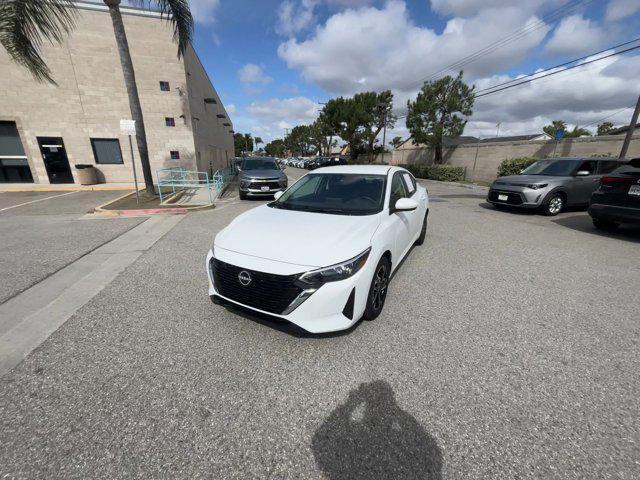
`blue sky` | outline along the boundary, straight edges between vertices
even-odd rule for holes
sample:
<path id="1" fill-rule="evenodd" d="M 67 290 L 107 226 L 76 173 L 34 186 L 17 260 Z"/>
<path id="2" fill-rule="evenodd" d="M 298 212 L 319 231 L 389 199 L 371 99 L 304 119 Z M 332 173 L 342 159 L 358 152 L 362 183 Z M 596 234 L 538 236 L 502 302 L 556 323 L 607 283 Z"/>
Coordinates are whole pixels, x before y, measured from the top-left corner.
<path id="1" fill-rule="evenodd" d="M 390 89 L 394 92 L 396 112 L 403 113 L 407 99 L 413 98 L 423 78 L 488 45 L 528 26 L 529 31 L 507 45 L 463 67 L 468 80 L 483 87 L 584 55 L 640 36 L 640 0 L 248 0 L 192 0 L 192 9 L 197 20 L 194 45 L 215 86 L 228 109 L 236 131 L 250 132 L 267 140 L 282 135 L 285 128 L 312 121 L 316 114 L 317 104 L 337 95 L 351 95 L 357 91 Z M 619 57 L 546 80 L 480 100 L 466 133 L 488 136 L 501 121 L 504 133 L 520 134 L 539 130 L 550 119 L 562 118 L 573 124 L 586 125 L 608 115 L 615 124 L 628 121 L 629 111 L 616 112 L 632 104 L 639 92 L 640 51 Z M 399 121 L 394 133 L 407 136 L 403 121 Z"/>

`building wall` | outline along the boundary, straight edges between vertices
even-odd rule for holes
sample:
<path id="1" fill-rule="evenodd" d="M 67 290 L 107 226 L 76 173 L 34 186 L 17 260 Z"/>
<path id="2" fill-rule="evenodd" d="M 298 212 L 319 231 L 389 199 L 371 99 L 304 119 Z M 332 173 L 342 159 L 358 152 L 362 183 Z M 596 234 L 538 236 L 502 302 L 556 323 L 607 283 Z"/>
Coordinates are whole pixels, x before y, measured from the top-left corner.
<path id="1" fill-rule="evenodd" d="M 233 134 L 229 132 L 233 130 L 233 126 L 223 105 L 196 53 L 193 49 L 189 48 L 184 56 L 191 121 L 194 134 L 196 153 L 196 161 L 199 171 L 215 172 L 215 170 L 228 166 L 234 155 Z M 205 103 L 204 99 L 213 99 L 217 103 Z"/>
<path id="2" fill-rule="evenodd" d="M 521 157 L 546 158 L 554 155 L 555 140 L 542 141 L 503 142 L 487 144 L 467 144 L 445 149 L 444 156 L 448 164 L 466 168 L 466 180 L 491 181 L 495 179 L 500 163 L 506 159 Z M 557 145 L 556 156 L 606 156 L 617 157 L 622 147 L 625 135 L 589 137 L 565 139 Z M 402 164 L 433 163 L 433 152 L 429 149 L 416 145 L 409 141 L 405 145 L 394 151 L 389 163 L 394 164 Z M 633 136 L 628 153 L 628 158 L 640 157 L 640 132 Z M 389 157 L 387 153 L 385 160 Z"/>
<path id="3" fill-rule="evenodd" d="M 132 182 L 131 158 L 128 137 L 119 134 L 119 120 L 131 118 L 127 94 L 109 13 L 101 6 L 86 5 L 88 9 L 80 9 L 77 26 L 61 46 L 45 46 L 43 55 L 58 85 L 36 82 L 28 71 L 12 62 L 4 50 L 0 50 L 0 120 L 15 121 L 36 183 L 49 183 L 36 137 L 62 137 L 75 179 L 74 163 L 95 164 L 90 138 L 119 138 L 124 165 L 96 165 L 102 182 Z M 160 168 L 181 166 L 196 169 L 196 150 L 192 128 L 185 64 L 197 58 L 192 50 L 188 55 L 191 59 L 177 59 L 177 45 L 173 42 L 171 27 L 154 13 L 123 8 L 123 18 L 131 52 L 145 122 L 150 159 L 153 172 Z M 134 153 L 139 179 L 142 175 L 136 144 L 133 137 Z M 168 81 L 171 89 L 168 93 L 160 90 L 159 81 Z M 175 117 L 175 127 L 165 126 L 165 117 Z M 180 160 L 170 160 L 171 150 L 180 151 Z M 210 142 L 215 145 L 223 140 L 221 135 Z M 193 94 L 205 88 L 200 85 Z"/>

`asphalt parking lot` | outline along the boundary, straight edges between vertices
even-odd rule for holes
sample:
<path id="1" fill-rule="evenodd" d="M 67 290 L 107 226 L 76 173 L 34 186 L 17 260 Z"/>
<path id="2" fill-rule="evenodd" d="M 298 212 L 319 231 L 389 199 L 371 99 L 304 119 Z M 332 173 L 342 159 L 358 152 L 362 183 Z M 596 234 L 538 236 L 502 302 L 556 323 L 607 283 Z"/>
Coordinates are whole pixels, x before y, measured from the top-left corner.
<path id="1" fill-rule="evenodd" d="M 261 202 L 228 200 L 214 210 L 191 213 L 75 314 L 25 360 L 0 380 L 0 476 L 24 478 L 367 478 L 475 479 L 482 478 L 640 478 L 639 339 L 640 232 L 627 229 L 613 236 L 594 231 L 585 212 L 569 212 L 553 218 L 496 210 L 486 205 L 481 191 L 426 181 L 432 198 L 429 228 L 425 245 L 413 249 L 393 279 L 382 316 L 343 334 L 316 337 L 212 304 L 207 295 L 204 258 L 215 234 L 236 216 Z M 126 222 L 78 220 L 78 213 L 69 224 L 91 223 L 88 233 L 76 230 L 84 249 L 131 227 Z M 32 224 L 14 208 L 12 227 L 1 229 L 11 239 Z M 0 260 L 10 270 L 20 263 L 5 252 Z"/>
<path id="2" fill-rule="evenodd" d="M 2 226 L 0 234 L 0 262 L 4 278 L 0 285 L 0 303 L 5 301 L 101 245 L 117 237 L 142 221 L 138 218 L 116 219 L 108 219 L 108 229 L 103 221 L 87 220 L 83 218 L 86 213 L 96 206 L 124 194 L 120 191 L 87 191 L 53 192 L 0 192 L 0 222 Z"/>

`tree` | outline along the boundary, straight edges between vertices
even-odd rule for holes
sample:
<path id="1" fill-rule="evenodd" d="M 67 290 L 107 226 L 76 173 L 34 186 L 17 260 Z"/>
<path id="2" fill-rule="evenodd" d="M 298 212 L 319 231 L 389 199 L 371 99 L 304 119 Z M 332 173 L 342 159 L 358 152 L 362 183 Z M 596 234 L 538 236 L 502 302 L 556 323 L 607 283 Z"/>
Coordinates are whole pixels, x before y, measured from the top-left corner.
<path id="1" fill-rule="evenodd" d="M 385 126 L 392 129 L 395 125 L 396 117 L 391 113 L 393 105 L 393 95 L 389 89 L 380 93 L 370 92 L 366 92 L 353 96 L 361 115 L 362 129 L 361 133 L 368 152 L 373 153 L 376 140 L 378 136 Z"/>
<path id="2" fill-rule="evenodd" d="M 251 134 L 234 133 L 234 149 L 236 157 L 241 157 L 244 153 L 253 151 L 253 139 Z"/>
<path id="3" fill-rule="evenodd" d="M 264 146 L 264 143 L 262 139 L 260 138 L 262 137 L 255 137 L 254 142 L 257 148 L 258 144 L 263 144 Z"/>
<path id="4" fill-rule="evenodd" d="M 329 135 L 329 130 L 326 124 L 319 118 L 310 126 L 309 132 L 310 136 L 310 140 L 313 145 L 316 149 L 319 155 L 323 155 L 323 153 L 330 156 L 329 147 L 329 143 L 327 139 Z"/>
<path id="5" fill-rule="evenodd" d="M 556 132 L 560 130 L 567 131 L 567 125 L 565 121 L 561 120 L 555 120 L 549 125 L 543 127 L 543 132 L 550 136 L 550 137 L 555 138 Z"/>
<path id="6" fill-rule="evenodd" d="M 592 136 L 591 132 L 583 128 L 581 128 L 576 125 L 572 130 L 565 133 L 565 137 L 568 138 L 576 138 L 584 136 Z"/>
<path id="7" fill-rule="evenodd" d="M 328 148 L 326 152 L 327 157 L 331 154 L 331 147 L 333 144 L 333 136 L 339 136 L 342 128 L 342 123 L 344 119 L 345 100 L 342 96 L 338 98 L 329 100 L 324 106 L 319 115 L 318 120 L 324 127 L 329 138 L 327 145 Z"/>
<path id="8" fill-rule="evenodd" d="M 396 136 L 388 143 L 395 149 L 399 148 L 403 142 L 403 141 L 402 137 L 398 136 Z"/>
<path id="9" fill-rule="evenodd" d="M 266 144 L 265 149 L 267 155 L 275 157 L 283 157 L 287 148 L 283 139 L 276 139 Z"/>
<path id="10" fill-rule="evenodd" d="M 307 125 L 300 125 L 293 128 L 289 134 L 285 139 L 287 150 L 302 156 L 309 156 L 311 149 L 313 146 L 313 141 L 311 133 L 311 127 Z"/>
<path id="11" fill-rule="evenodd" d="M 406 125 L 416 142 L 428 145 L 434 149 L 434 163 L 443 163 L 443 137 L 457 138 L 464 132 L 467 121 L 464 117 L 472 116 L 474 101 L 474 87 L 469 87 L 463 80 L 462 70 L 455 78 L 448 76 L 435 81 L 425 82 L 414 102 L 407 101 L 408 110 Z"/>
<path id="12" fill-rule="evenodd" d="M 74 29 L 78 12 L 76 3 L 71 0 L 1 0 L 0 5 L 0 42 L 14 61 L 28 69 L 36 80 L 56 84 L 51 72 L 41 55 L 41 48 L 44 41 L 61 44 L 66 36 Z M 132 119 L 136 121 L 136 140 L 144 177 L 147 194 L 154 194 L 153 178 L 149 159 L 144 120 L 128 43 L 120 9 L 121 0 L 102 0 L 109 9 L 125 82 Z M 173 36 L 178 45 L 177 54 L 180 59 L 191 42 L 193 30 L 193 21 L 188 0 L 148 0 L 157 6 L 162 15 L 173 26 Z M 148 4 L 147 0 L 130 0 L 135 4 Z"/>
<path id="13" fill-rule="evenodd" d="M 613 123 L 609 122 L 602 122 L 604 123 L 598 125 L 597 130 L 597 136 L 599 136 L 608 135 L 614 128 L 614 127 Z"/>

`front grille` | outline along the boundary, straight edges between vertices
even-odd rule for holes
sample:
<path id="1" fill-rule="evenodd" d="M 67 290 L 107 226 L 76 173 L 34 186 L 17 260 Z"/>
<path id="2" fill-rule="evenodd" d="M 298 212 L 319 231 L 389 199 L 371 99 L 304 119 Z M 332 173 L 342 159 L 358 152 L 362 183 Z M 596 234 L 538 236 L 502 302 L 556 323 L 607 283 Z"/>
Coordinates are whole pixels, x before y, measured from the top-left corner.
<path id="1" fill-rule="evenodd" d="M 271 189 L 276 189 L 281 188 L 280 185 L 278 181 L 270 181 L 266 182 L 251 182 L 248 187 L 250 189 L 255 189 L 259 190 L 264 186 L 268 186 L 270 190 Z"/>
<path id="2" fill-rule="evenodd" d="M 516 192 L 502 191 L 494 190 L 489 191 L 489 200 L 493 202 L 506 204 L 513 205 L 522 205 L 523 201 L 522 195 Z M 509 199 L 505 201 L 503 200 L 499 200 L 498 197 L 500 195 L 507 195 Z"/>
<path id="3" fill-rule="evenodd" d="M 281 314 L 302 291 L 294 282 L 299 275 L 278 275 L 251 270 L 226 263 L 214 258 L 211 262 L 215 287 L 222 296 L 239 303 L 275 314 Z M 245 286 L 239 281 L 239 274 L 244 271 L 248 272 L 251 277 L 251 282 Z"/>

